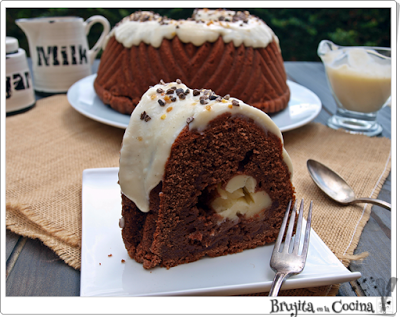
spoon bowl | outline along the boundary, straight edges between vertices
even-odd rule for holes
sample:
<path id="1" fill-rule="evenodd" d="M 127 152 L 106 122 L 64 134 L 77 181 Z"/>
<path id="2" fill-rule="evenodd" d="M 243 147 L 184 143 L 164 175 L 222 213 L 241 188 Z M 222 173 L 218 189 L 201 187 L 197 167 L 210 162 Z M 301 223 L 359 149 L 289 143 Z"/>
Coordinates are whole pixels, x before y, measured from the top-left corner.
<path id="1" fill-rule="evenodd" d="M 310 159 L 307 162 L 307 167 L 310 175 L 313 180 L 318 187 L 326 194 L 332 199 L 342 204 L 346 205 L 352 203 L 369 203 L 377 205 L 387 209 L 391 211 L 391 204 L 384 201 L 378 199 L 366 198 L 356 198 L 353 189 L 348 185 L 346 181 L 333 171 L 326 166 L 314 160 Z"/>

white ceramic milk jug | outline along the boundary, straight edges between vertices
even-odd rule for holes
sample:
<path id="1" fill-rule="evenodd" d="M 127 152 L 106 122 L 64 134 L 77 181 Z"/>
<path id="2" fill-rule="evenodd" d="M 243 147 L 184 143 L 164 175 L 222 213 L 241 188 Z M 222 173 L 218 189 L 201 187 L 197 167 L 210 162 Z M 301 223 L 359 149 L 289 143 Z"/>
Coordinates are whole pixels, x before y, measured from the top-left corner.
<path id="1" fill-rule="evenodd" d="M 34 89 L 39 92 L 52 93 L 62 93 L 67 92 L 71 85 L 77 81 L 87 76 L 91 75 L 91 66 L 106 37 L 110 30 L 110 25 L 107 19 L 102 16 L 95 16 L 91 17 L 85 21 L 79 17 L 42 17 L 16 20 L 16 24 L 25 32 L 28 40 L 33 72 Z M 93 24 L 100 23 L 103 25 L 103 31 L 93 48 L 89 50 L 87 36 Z"/>

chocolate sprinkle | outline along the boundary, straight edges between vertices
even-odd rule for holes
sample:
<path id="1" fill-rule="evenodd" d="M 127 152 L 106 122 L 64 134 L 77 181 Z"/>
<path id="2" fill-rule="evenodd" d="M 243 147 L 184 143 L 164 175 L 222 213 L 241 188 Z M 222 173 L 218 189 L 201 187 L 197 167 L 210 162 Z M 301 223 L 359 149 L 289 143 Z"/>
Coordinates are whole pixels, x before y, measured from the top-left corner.
<path id="1" fill-rule="evenodd" d="M 193 92 L 193 96 L 197 96 L 200 95 L 200 90 L 196 89 L 194 89 Z"/>
<path id="2" fill-rule="evenodd" d="M 171 101 L 174 102 L 178 99 L 175 97 L 171 97 Z"/>
<path id="3" fill-rule="evenodd" d="M 185 100 L 185 96 L 186 97 L 184 93 L 180 93 L 179 96 L 179 98 L 183 100 L 184 98 Z"/>
<path id="4" fill-rule="evenodd" d="M 212 100 L 216 100 L 217 98 L 217 96 L 215 95 L 211 95 L 209 99 Z"/>
<path id="5" fill-rule="evenodd" d="M 228 100 L 230 99 L 230 95 L 228 94 L 224 96 L 223 99 Z"/>
<path id="6" fill-rule="evenodd" d="M 233 106 L 239 106 L 239 102 L 237 100 L 233 100 L 232 103 Z"/>
<path id="7" fill-rule="evenodd" d="M 140 120 L 145 120 L 143 121 L 148 122 L 150 119 L 151 121 L 151 117 L 147 115 L 145 111 L 140 115 Z"/>
<path id="8" fill-rule="evenodd" d="M 178 88 L 177 90 L 176 88 L 176 93 L 179 97 L 179 95 L 184 93 L 184 90 L 182 88 Z"/>
<path id="9" fill-rule="evenodd" d="M 156 91 L 156 92 L 161 94 L 162 93 L 165 91 L 161 88 L 158 88 Z"/>
<path id="10" fill-rule="evenodd" d="M 200 104 L 204 105 L 209 104 L 207 103 L 209 102 L 204 99 L 200 99 Z"/>
<path id="11" fill-rule="evenodd" d="M 173 94 L 175 90 L 171 88 L 167 90 L 166 93 L 167 94 Z"/>
<path id="12" fill-rule="evenodd" d="M 182 81 L 180 79 L 176 79 L 176 81 L 178 84 L 182 84 Z"/>
<path id="13" fill-rule="evenodd" d="M 158 102 L 160 106 L 165 106 L 165 101 L 161 100 L 163 99 L 158 99 Z"/>
<path id="14" fill-rule="evenodd" d="M 189 124 L 194 121 L 194 118 L 193 117 L 189 117 L 189 119 L 188 117 L 186 121 L 187 123 L 188 124 Z"/>
<path id="15" fill-rule="evenodd" d="M 165 85 L 165 83 L 162 78 L 160 81 L 160 84 Z"/>

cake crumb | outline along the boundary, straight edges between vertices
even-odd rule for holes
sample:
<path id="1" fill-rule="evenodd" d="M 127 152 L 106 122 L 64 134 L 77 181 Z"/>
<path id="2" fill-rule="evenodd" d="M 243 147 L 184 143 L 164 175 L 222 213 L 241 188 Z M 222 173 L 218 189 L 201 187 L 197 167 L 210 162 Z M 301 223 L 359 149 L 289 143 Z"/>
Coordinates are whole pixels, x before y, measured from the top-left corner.
<path id="1" fill-rule="evenodd" d="M 101 266 L 101 263 L 98 264 Z"/>
<path id="2" fill-rule="evenodd" d="M 109 254 L 108 257 L 112 257 L 112 254 Z"/>
<path id="3" fill-rule="evenodd" d="M 125 260 L 123 259 L 121 259 L 121 263 L 125 263 Z"/>

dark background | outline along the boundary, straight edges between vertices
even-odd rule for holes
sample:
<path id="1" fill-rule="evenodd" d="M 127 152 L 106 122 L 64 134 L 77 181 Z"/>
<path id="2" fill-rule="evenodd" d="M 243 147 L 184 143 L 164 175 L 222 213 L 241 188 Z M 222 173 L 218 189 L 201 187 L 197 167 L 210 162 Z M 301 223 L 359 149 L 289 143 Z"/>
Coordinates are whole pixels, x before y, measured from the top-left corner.
<path id="1" fill-rule="evenodd" d="M 355 45 L 390 47 L 390 9 L 386 8 L 344 8 L 325 8 L 321 9 L 313 8 L 276 8 L 270 9 L 260 8 L 232 9 L 235 10 L 246 10 L 264 20 L 273 30 L 279 39 L 284 61 L 319 61 L 316 51 L 320 41 L 324 39 L 332 40 L 335 44 L 346 46 Z M 6 35 L 18 38 L 21 47 L 30 55 L 26 37 L 22 30 L 15 24 L 15 19 L 45 16 L 79 16 L 86 19 L 94 15 L 102 15 L 109 20 L 111 28 L 124 17 L 138 10 L 134 8 L 90 8 L 86 9 L 78 8 L 51 8 L 47 9 L 41 8 L 7 8 L 6 13 Z M 143 11 L 149 10 L 174 19 L 186 19 L 192 15 L 193 9 L 166 8 L 158 9 L 153 8 L 149 9 L 139 8 Z M 91 48 L 102 32 L 102 27 L 99 23 L 92 27 L 88 39 Z"/>

